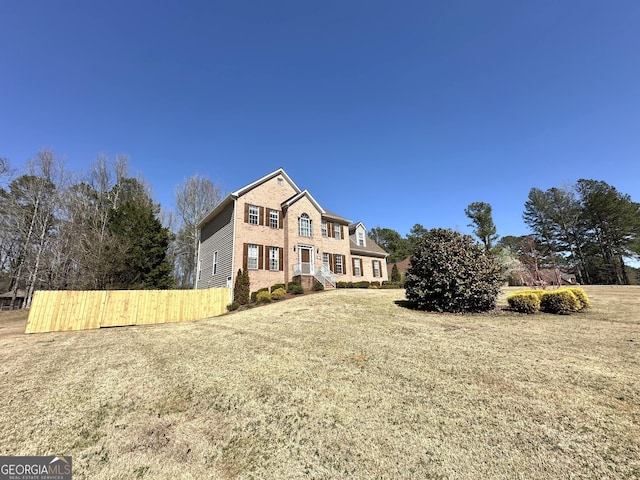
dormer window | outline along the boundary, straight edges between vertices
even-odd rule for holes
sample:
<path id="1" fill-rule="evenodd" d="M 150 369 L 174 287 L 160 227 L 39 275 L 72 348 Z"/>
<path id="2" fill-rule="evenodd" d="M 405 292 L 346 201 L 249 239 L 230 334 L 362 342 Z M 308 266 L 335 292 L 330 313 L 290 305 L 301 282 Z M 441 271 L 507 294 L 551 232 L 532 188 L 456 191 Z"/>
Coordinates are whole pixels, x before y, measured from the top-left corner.
<path id="1" fill-rule="evenodd" d="M 309 214 L 303 213 L 299 218 L 298 223 L 299 221 L 299 235 L 305 237 L 312 237 L 312 221 L 308 215 Z"/>
<path id="2" fill-rule="evenodd" d="M 359 231 L 357 233 L 357 240 L 358 246 L 360 246 L 364 247 L 365 246 L 365 242 L 364 233 L 365 232 Z"/>

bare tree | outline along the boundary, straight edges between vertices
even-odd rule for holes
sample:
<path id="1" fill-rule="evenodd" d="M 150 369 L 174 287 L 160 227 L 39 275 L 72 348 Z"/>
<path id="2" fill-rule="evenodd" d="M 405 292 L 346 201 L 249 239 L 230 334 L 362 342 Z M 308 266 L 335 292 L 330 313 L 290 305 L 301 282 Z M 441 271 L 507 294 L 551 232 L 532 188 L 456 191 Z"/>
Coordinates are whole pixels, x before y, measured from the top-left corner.
<path id="1" fill-rule="evenodd" d="M 222 201 L 225 195 L 221 187 L 213 184 L 208 178 L 196 174 L 184 180 L 183 184 L 175 187 L 176 206 L 179 224 L 179 228 L 176 237 L 174 247 L 176 284 L 182 288 L 191 288 L 195 283 L 195 279 L 198 249 L 198 223 Z"/>

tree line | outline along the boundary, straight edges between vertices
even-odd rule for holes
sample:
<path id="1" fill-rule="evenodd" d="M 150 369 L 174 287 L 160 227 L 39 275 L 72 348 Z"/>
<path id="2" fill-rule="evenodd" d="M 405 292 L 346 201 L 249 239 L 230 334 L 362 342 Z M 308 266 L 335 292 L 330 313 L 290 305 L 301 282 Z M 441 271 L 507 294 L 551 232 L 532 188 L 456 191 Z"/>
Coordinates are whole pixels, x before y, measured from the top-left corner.
<path id="1" fill-rule="evenodd" d="M 629 261 L 640 259 L 640 204 L 604 181 L 581 179 L 574 185 L 566 187 L 554 187 L 547 190 L 532 188 L 524 205 L 523 220 L 530 230 L 529 234 L 521 236 L 498 236 L 496 227 L 493 221 L 491 205 L 484 202 L 474 202 L 465 209 L 466 216 L 470 219 L 474 234 L 487 251 L 491 252 L 502 266 L 505 278 L 512 284 L 527 285 L 539 285 L 549 281 L 547 271 L 557 276 L 564 272 L 573 274 L 580 284 L 634 284 L 640 282 L 639 269 L 629 266 Z M 415 224 L 405 238 L 392 229 L 377 227 L 370 230 L 370 236 L 389 253 L 389 261 L 396 262 L 411 256 L 418 239 L 427 232 L 421 224 Z M 560 278 L 556 278 L 556 283 L 560 283 Z"/>
<path id="2" fill-rule="evenodd" d="M 0 290 L 11 293 L 11 306 L 29 307 L 34 291 L 40 289 L 54 290 L 141 289 L 192 288 L 197 270 L 197 225 L 200 219 L 220 202 L 223 194 L 221 189 L 206 178 L 195 175 L 176 187 L 176 211 L 164 211 L 152 198 L 150 186 L 141 178 L 131 176 L 128 171 L 128 158 L 121 154 L 113 160 L 105 155 L 98 155 L 88 171 L 79 173 L 66 171 L 62 161 L 51 151 L 41 151 L 35 158 L 27 162 L 24 172 L 17 173 L 6 159 L 0 158 Z"/>

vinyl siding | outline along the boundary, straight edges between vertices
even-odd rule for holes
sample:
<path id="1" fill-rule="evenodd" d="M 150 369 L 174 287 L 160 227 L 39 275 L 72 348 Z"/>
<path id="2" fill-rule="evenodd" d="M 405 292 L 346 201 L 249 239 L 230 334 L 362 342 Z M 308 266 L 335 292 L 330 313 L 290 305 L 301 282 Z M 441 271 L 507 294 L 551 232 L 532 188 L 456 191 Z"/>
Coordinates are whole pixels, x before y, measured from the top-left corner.
<path id="1" fill-rule="evenodd" d="M 222 210 L 219 214 L 203 227 L 201 231 L 200 248 L 200 258 L 201 274 L 197 284 L 197 288 L 202 289 L 206 288 L 227 287 L 227 277 L 233 277 L 233 230 L 234 206 L 235 202 L 231 202 L 227 207 Z M 217 272 L 215 276 L 212 274 L 213 270 L 213 258 L 216 251 L 218 252 L 218 257 Z"/>

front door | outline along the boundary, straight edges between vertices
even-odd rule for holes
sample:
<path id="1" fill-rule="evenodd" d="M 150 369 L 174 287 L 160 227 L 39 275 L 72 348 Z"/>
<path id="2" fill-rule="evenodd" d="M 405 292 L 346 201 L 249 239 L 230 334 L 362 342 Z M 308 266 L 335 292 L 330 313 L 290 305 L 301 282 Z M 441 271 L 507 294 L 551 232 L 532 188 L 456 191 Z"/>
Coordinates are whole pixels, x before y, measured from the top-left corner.
<path id="1" fill-rule="evenodd" d="M 312 261 L 313 255 L 312 253 L 313 247 L 305 246 L 299 246 L 299 259 L 301 270 L 303 274 L 313 274 L 314 270 Z"/>

